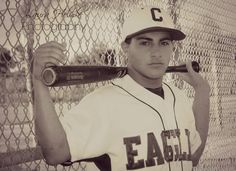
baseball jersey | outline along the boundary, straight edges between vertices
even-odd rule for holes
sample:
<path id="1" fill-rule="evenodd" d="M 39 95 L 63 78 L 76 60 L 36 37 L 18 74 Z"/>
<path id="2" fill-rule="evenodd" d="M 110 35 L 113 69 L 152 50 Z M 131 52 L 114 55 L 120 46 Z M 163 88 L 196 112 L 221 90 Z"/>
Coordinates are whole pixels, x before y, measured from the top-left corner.
<path id="1" fill-rule="evenodd" d="M 181 90 L 164 82 L 162 86 L 164 91 L 164 99 L 146 89 L 137 83 L 128 75 L 122 78 L 116 79 L 110 84 L 98 89 L 84 97 L 77 106 L 76 106 L 60 119 L 66 133 L 71 155 L 71 161 L 87 159 L 96 159 L 100 156 L 104 156 L 109 163 L 109 169 L 104 170 L 121 171 L 129 170 L 148 171 L 172 171 L 188 171 L 192 170 L 191 154 L 195 152 L 201 143 L 201 139 L 196 129 L 194 117 L 192 110 L 192 106 L 185 94 Z"/>

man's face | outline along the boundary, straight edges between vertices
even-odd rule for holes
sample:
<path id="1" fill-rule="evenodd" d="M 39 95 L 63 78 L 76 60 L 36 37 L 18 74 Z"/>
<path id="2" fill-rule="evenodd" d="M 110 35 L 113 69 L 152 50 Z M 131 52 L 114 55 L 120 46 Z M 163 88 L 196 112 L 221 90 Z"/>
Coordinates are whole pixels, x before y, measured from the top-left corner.
<path id="1" fill-rule="evenodd" d="M 162 79 L 163 74 L 164 75 L 168 65 L 173 52 L 173 45 L 171 39 L 171 38 L 168 32 L 161 32 L 157 31 L 159 32 L 151 32 L 138 35 L 132 38 L 130 44 L 124 43 L 122 46 L 128 57 L 128 67 L 130 75 L 135 79 L 142 80 L 157 80 Z"/>

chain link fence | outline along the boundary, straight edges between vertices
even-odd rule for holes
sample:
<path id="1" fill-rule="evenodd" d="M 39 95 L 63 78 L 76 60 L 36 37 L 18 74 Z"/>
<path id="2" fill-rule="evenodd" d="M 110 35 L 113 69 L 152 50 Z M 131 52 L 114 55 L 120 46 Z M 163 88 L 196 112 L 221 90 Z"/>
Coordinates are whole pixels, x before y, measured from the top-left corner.
<path id="1" fill-rule="evenodd" d="M 158 4 L 170 12 L 177 26 L 187 34 L 187 39 L 175 43 L 175 51 L 171 63 L 176 64 L 187 59 L 195 60 L 199 62 L 202 68 L 201 74 L 209 81 L 211 88 L 210 125 L 209 136 L 205 150 L 196 171 L 236 171 L 236 165 L 236 90 L 236 2 L 232 0 L 154 0 L 73 0 L 0 0 L 1 4 L 0 9 L 0 75 L 1 79 L 0 86 L 0 171 L 4 171 L 77 170 L 97 170 L 92 163 L 78 163 L 68 167 L 47 165 L 44 161 L 35 136 L 33 107 L 33 89 L 31 80 L 33 53 L 38 46 L 49 41 L 58 41 L 67 45 L 67 65 L 96 65 L 125 66 L 127 61 L 120 48 L 120 29 L 125 18 L 134 7 L 144 5 L 154 5 Z M 102 82 L 92 84 L 68 86 L 68 87 L 51 88 L 51 93 L 59 117 L 73 106 L 77 104 L 84 95 L 96 88 L 107 83 Z M 179 87 L 185 90 L 189 97 L 193 97 L 194 93 L 193 89 L 170 73 L 166 79 L 175 83 Z"/>

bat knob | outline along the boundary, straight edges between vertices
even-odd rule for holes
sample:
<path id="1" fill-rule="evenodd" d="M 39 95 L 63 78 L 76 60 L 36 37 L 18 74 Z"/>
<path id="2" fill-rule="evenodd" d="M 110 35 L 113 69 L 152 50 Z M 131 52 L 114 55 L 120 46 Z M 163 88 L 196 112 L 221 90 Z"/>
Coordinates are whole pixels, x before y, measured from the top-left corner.
<path id="1" fill-rule="evenodd" d="M 57 77 L 55 71 L 51 68 L 53 67 L 47 67 L 49 68 L 45 68 L 42 72 L 42 76 L 41 74 L 43 82 L 43 83 L 48 86 L 52 85 L 56 80 Z"/>

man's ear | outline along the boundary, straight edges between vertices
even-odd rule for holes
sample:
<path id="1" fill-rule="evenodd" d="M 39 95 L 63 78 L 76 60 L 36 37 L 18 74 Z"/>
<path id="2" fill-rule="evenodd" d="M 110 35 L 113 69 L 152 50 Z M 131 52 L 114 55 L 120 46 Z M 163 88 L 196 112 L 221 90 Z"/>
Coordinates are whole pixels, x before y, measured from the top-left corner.
<path id="1" fill-rule="evenodd" d="M 124 53 L 127 53 L 128 52 L 129 44 L 123 41 L 121 44 L 121 47 Z"/>

